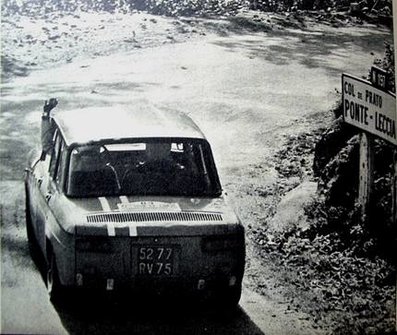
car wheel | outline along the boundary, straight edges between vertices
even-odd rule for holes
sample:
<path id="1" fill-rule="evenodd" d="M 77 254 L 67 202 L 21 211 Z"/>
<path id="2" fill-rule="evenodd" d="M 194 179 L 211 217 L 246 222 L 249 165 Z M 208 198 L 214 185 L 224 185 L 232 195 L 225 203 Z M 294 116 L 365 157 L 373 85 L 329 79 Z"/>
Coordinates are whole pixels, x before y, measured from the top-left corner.
<path id="1" fill-rule="evenodd" d="M 231 312 L 235 310 L 237 308 L 241 295 L 241 286 L 237 286 L 237 287 L 226 289 L 225 291 L 219 292 L 213 296 L 213 304 L 215 305 L 223 311 L 227 312 Z"/>
<path id="2" fill-rule="evenodd" d="M 46 279 L 47 289 L 49 296 L 50 300 L 53 302 L 58 302 L 62 299 L 64 289 L 63 288 L 60 282 L 59 278 L 58 269 L 57 269 L 55 257 L 53 252 L 51 252 L 48 261 Z"/>
<path id="3" fill-rule="evenodd" d="M 233 309 L 237 307 L 239 303 L 241 296 L 241 286 L 239 286 L 229 290 L 225 296 L 224 300 L 225 306 L 225 307 Z"/>

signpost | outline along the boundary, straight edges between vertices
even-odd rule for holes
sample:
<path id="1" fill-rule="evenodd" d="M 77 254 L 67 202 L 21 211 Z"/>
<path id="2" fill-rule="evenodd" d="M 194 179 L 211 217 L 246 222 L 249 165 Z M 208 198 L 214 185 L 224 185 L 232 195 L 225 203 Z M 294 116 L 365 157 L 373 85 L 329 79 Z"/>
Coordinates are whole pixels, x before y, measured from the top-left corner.
<path id="1" fill-rule="evenodd" d="M 358 200 L 361 208 L 361 220 L 365 222 L 368 218 L 368 206 L 370 201 L 373 181 L 373 137 L 376 136 L 382 138 L 397 147 L 397 121 L 396 102 L 395 95 L 387 90 L 387 73 L 383 70 L 376 67 L 372 67 L 371 72 L 371 82 L 345 74 L 342 75 L 342 87 L 343 113 L 344 121 L 362 130 L 360 137 L 360 175 Z M 392 201 L 394 210 L 396 210 L 395 206 L 396 199 L 394 195 Z M 397 174 L 394 170 L 394 179 Z M 395 194 L 394 190 L 391 194 Z"/>
<path id="2" fill-rule="evenodd" d="M 392 167 L 393 171 L 391 183 L 392 190 L 392 219 L 395 225 L 397 222 L 397 110 L 395 94 L 388 91 L 387 82 L 387 72 L 377 67 L 373 66 L 370 73 L 371 82 L 366 81 L 346 74 L 342 74 L 342 89 L 343 113 L 344 121 L 362 130 L 360 137 L 360 175 L 358 200 L 361 207 L 361 220 L 364 221 L 368 220 L 368 207 L 371 196 L 372 185 L 373 181 L 373 136 L 377 136 L 389 142 L 395 146 L 393 154 L 393 163 Z M 397 332 L 397 314 L 396 312 L 395 329 Z M 397 282 L 396 284 L 396 311 L 397 309 Z"/>

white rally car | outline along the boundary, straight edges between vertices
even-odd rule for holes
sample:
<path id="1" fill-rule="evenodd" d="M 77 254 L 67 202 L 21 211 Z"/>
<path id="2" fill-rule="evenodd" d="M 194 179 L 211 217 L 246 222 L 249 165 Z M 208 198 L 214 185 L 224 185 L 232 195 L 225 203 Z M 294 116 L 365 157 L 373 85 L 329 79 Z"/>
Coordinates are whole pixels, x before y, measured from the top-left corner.
<path id="1" fill-rule="evenodd" d="M 33 154 L 26 172 L 26 222 L 29 241 L 41 250 L 47 265 L 47 287 L 51 299 L 61 299 L 66 288 L 90 288 L 102 290 L 120 290 L 161 292 L 165 290 L 193 292 L 220 298 L 232 306 L 239 302 L 245 261 L 244 229 L 238 218 L 225 201 L 209 144 L 195 123 L 183 113 L 164 111 L 147 105 L 127 109 L 119 107 L 88 108 L 70 111 L 56 112 L 51 121 L 55 129 L 51 151 L 48 155 Z"/>

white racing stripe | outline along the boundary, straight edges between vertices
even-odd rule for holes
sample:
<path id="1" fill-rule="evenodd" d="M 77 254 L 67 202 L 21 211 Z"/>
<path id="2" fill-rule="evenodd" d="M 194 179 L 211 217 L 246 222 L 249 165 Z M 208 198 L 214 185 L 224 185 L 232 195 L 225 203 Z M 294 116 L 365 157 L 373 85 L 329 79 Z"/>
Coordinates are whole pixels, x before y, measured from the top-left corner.
<path id="1" fill-rule="evenodd" d="M 103 211 L 107 212 L 111 211 L 111 210 L 108 200 L 104 197 L 100 197 L 98 198 L 101 204 L 102 208 Z"/>
<path id="2" fill-rule="evenodd" d="M 116 236 L 116 232 L 115 227 L 112 223 L 108 223 L 107 226 L 108 236 Z"/>
<path id="3" fill-rule="evenodd" d="M 129 236 L 138 236 L 137 231 L 137 227 L 135 226 L 131 226 L 130 224 L 129 229 Z"/>
<path id="4" fill-rule="evenodd" d="M 109 222 L 107 224 L 107 228 L 108 236 L 116 236 L 116 228 L 123 228 L 127 227 L 127 225 L 123 224 L 121 225 Z M 101 204 L 103 211 L 108 212 L 112 211 L 111 210 L 109 203 L 106 197 L 100 197 L 98 198 Z M 129 229 L 129 236 L 138 236 L 137 231 L 137 227 L 135 226 L 128 226 Z M 119 198 L 122 204 L 129 204 L 129 200 L 128 200 L 127 196 L 120 196 Z"/>
<path id="5" fill-rule="evenodd" d="M 128 200 L 127 196 L 120 196 L 119 198 L 122 203 L 125 204 L 129 204 L 129 200 Z"/>
<path id="6" fill-rule="evenodd" d="M 117 234 L 117 230 L 119 229 L 128 228 L 129 230 L 129 235 L 130 237 L 134 237 L 138 236 L 137 232 L 137 228 L 136 226 L 132 226 L 130 225 L 113 223 L 109 222 L 108 224 L 107 222 L 107 228 L 108 236 L 116 236 Z"/>

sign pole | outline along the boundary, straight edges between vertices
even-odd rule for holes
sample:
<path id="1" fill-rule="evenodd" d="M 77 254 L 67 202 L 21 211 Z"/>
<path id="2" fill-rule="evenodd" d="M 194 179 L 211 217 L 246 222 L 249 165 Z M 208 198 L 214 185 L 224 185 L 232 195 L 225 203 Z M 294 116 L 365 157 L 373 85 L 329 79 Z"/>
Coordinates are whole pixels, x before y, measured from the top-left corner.
<path id="1" fill-rule="evenodd" d="M 359 188 L 358 201 L 360 206 L 361 212 L 361 220 L 363 223 L 368 221 L 368 211 L 371 197 L 373 181 L 374 150 L 373 149 L 373 137 L 365 132 L 361 132 L 360 137 L 360 155 L 359 162 L 360 166 L 359 171 Z"/>
<path id="2" fill-rule="evenodd" d="M 372 65 L 370 76 L 371 82 L 346 74 L 342 74 L 342 92 L 343 114 L 344 122 L 356 127 L 361 130 L 360 140 L 359 181 L 358 201 L 360 208 L 360 220 L 365 223 L 369 221 L 371 194 L 372 190 L 374 166 L 374 136 L 378 137 L 390 143 L 394 146 L 393 160 L 392 193 L 392 208 L 393 212 L 392 216 L 394 226 L 397 222 L 397 160 L 396 156 L 397 144 L 397 120 L 396 97 L 394 93 L 390 92 L 388 85 L 388 73 L 384 70 Z M 395 328 L 397 333 L 397 312 L 395 316 L 396 320 Z M 397 284 L 396 286 L 396 312 L 397 310 Z"/>

